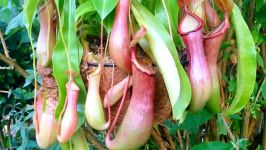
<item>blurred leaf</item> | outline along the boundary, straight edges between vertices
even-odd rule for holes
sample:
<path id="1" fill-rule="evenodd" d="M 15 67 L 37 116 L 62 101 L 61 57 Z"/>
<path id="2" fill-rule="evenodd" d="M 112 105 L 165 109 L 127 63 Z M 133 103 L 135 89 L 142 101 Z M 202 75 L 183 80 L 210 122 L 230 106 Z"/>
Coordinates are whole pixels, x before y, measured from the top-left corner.
<path id="1" fill-rule="evenodd" d="M 221 117 L 222 116 L 218 114 L 217 117 L 218 130 L 218 134 L 221 135 L 227 135 L 226 127 L 225 126 L 223 121 Z"/>
<path id="2" fill-rule="evenodd" d="M 266 84 L 265 79 L 262 86 L 262 95 L 265 100 L 266 100 Z"/>
<path id="3" fill-rule="evenodd" d="M 39 0 L 25 0 L 24 2 L 24 6 L 23 11 L 24 9 L 24 15 L 23 20 L 25 25 L 28 30 L 29 33 L 31 33 L 32 25 L 35 14 L 35 13 Z M 31 36 L 31 35 L 32 34 L 28 35 Z M 22 19 L 21 20 L 22 22 Z"/>
<path id="4" fill-rule="evenodd" d="M 0 105 L 6 102 L 6 100 L 7 100 L 5 96 L 1 95 L 0 96 Z"/>
<path id="5" fill-rule="evenodd" d="M 237 81 L 235 77 L 231 76 L 230 79 L 230 81 L 228 81 L 229 86 L 228 87 L 228 91 L 232 93 L 236 91 L 237 87 Z"/>
<path id="6" fill-rule="evenodd" d="M 155 8 L 158 1 L 162 1 L 160 0 L 142 0 L 142 2 L 141 2 L 144 7 L 145 5 L 145 8 L 151 12 L 153 15 L 155 12 Z"/>
<path id="7" fill-rule="evenodd" d="M 266 14 L 265 16 L 266 8 L 266 3 L 264 3 L 256 14 L 256 20 L 260 23 L 261 23 L 264 28 L 266 28 Z"/>
<path id="8" fill-rule="evenodd" d="M 0 16 L 0 21 L 4 22 L 4 23 L 8 24 L 12 18 L 11 13 L 11 11 L 7 8 L 3 8 L 0 10 L 0 14 L 1 18 Z"/>
<path id="9" fill-rule="evenodd" d="M 118 1 L 119 0 L 92 0 L 95 7 L 102 20 L 105 19 L 105 18 L 115 7 Z"/>
<path id="10" fill-rule="evenodd" d="M 247 139 L 238 139 L 237 142 L 239 146 L 239 149 L 242 150 L 248 150 L 248 143 Z"/>
<path id="11" fill-rule="evenodd" d="M 29 140 L 29 139 L 28 135 L 29 137 L 28 132 L 27 133 L 25 127 L 23 127 L 22 129 L 21 127 L 20 133 L 22 140 L 22 145 L 17 149 L 20 150 L 25 150 L 27 148 L 27 144 Z"/>
<path id="12" fill-rule="evenodd" d="M 257 60 L 256 58 L 257 62 L 258 66 L 260 66 L 263 70 L 264 68 L 264 63 L 263 59 L 260 54 L 261 53 L 257 52 Z"/>
<path id="13" fill-rule="evenodd" d="M 72 137 L 71 141 L 72 147 L 73 150 L 83 150 L 88 149 L 89 146 L 87 142 L 82 128 L 80 128 Z"/>
<path id="14" fill-rule="evenodd" d="M 191 133 L 196 134 L 198 131 L 200 125 L 202 125 L 214 116 L 215 115 L 210 113 L 204 109 L 203 109 L 198 112 L 194 114 L 190 112 L 189 111 L 183 123 L 179 124 L 178 127 L 178 128 L 182 130 L 186 130 Z"/>
<path id="15" fill-rule="evenodd" d="M 95 11 L 96 9 L 94 6 L 93 2 L 91 1 L 93 0 L 88 0 L 88 1 L 82 4 L 76 9 L 76 13 L 74 14 L 76 14 L 75 19 L 75 21 L 77 21 L 79 17 L 80 17 L 85 14 L 89 12 Z"/>
<path id="16" fill-rule="evenodd" d="M 34 97 L 34 93 L 33 92 L 29 92 L 25 89 L 21 88 L 17 88 L 14 90 L 12 90 L 12 95 L 14 95 L 15 99 L 20 99 L 24 100 L 31 99 Z"/>
<path id="17" fill-rule="evenodd" d="M 211 142 L 207 142 L 199 144 L 191 148 L 191 150 L 227 150 L 234 149 L 233 145 L 231 144 L 224 143 L 219 141 L 213 141 Z"/>
<path id="18" fill-rule="evenodd" d="M 261 8 L 266 4 L 266 0 L 256 0 L 256 10 L 257 12 L 260 11 Z"/>
<path id="19" fill-rule="evenodd" d="M 163 77 L 169 96 L 171 103 L 173 114 L 173 119 L 180 119 L 183 113 L 189 104 L 191 97 L 191 89 L 188 77 L 183 68 L 179 60 L 176 48 L 173 41 L 170 37 L 167 31 L 155 16 L 152 15 L 146 8 L 136 1 L 133 1 L 132 10 L 135 17 L 139 25 L 145 27 L 147 31 L 146 37 L 150 47 L 151 52 L 154 57 L 156 62 Z"/>
<path id="20" fill-rule="evenodd" d="M 242 120 L 242 117 L 238 114 L 232 114 L 234 115 L 230 115 L 230 119 L 238 120 Z"/>
<path id="21" fill-rule="evenodd" d="M 105 29 L 107 32 L 108 33 L 110 33 L 112 30 L 113 25 L 115 16 L 115 10 L 114 10 L 110 13 L 109 14 L 106 18 L 105 18 L 103 22 Z"/>
<path id="22" fill-rule="evenodd" d="M 23 21 L 23 12 L 20 13 L 9 22 L 5 32 L 6 36 L 8 34 L 13 30 L 14 30 L 14 32 L 18 30 L 19 30 L 19 28 L 24 26 Z"/>
<path id="23" fill-rule="evenodd" d="M 33 70 L 26 70 L 26 71 L 29 75 L 25 78 L 25 82 L 23 86 L 24 87 L 25 87 L 31 84 L 34 80 L 34 74 Z M 36 78 L 38 83 L 41 84 L 41 79 L 39 74 L 37 74 L 37 78 Z"/>
<path id="24" fill-rule="evenodd" d="M 167 128 L 170 135 L 175 135 L 177 131 L 178 127 L 178 125 L 174 123 L 169 119 L 165 119 L 167 120 L 164 120 L 163 125 L 167 127 L 165 128 Z"/>
<path id="25" fill-rule="evenodd" d="M 1 0 L 0 3 L 0 7 L 4 7 L 8 4 L 8 0 Z M 2 17 L 2 16 L 1 15 L 1 17 Z"/>

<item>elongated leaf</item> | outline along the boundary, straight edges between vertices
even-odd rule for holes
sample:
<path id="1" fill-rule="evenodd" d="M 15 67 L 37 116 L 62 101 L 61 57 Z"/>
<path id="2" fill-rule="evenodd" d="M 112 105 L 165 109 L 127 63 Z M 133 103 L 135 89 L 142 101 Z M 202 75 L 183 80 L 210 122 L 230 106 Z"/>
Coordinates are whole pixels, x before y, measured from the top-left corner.
<path id="1" fill-rule="evenodd" d="M 34 83 L 35 87 L 34 92 L 34 104 L 36 100 L 36 95 L 37 91 L 36 88 L 37 84 L 37 80 L 36 65 L 36 58 L 35 51 L 32 38 L 32 25 L 35 14 L 35 11 L 37 7 L 39 1 L 37 0 L 25 0 L 24 2 L 24 6 L 23 10 L 24 12 L 23 21 L 27 29 L 31 47 L 33 56 L 33 73 L 35 82 Z"/>
<path id="2" fill-rule="evenodd" d="M 96 9 L 102 20 L 105 19 L 106 16 L 113 10 L 116 5 L 118 1 L 119 0 L 92 0 Z"/>
<path id="3" fill-rule="evenodd" d="M 146 37 L 150 47 L 155 60 L 159 67 L 161 73 L 165 82 L 172 106 L 173 116 L 176 119 L 180 119 L 184 111 L 188 105 L 190 101 L 191 97 L 191 89 L 189 81 L 187 76 L 185 72 L 180 63 L 176 49 L 173 41 L 170 37 L 169 34 L 157 18 L 156 18 L 144 7 L 139 3 L 137 1 L 133 1 L 132 10 L 135 17 L 140 26 L 144 26 L 147 30 L 147 34 Z"/>
<path id="4" fill-rule="evenodd" d="M 156 6 L 155 9 L 155 17 L 158 18 L 167 31 L 170 33 L 169 29 L 169 25 L 166 13 L 166 11 L 167 10 L 169 17 L 170 25 L 173 37 L 175 44 L 181 44 L 180 38 L 178 34 L 176 29 L 178 24 L 178 14 L 179 8 L 177 4 L 176 0 L 164 0 L 166 6 L 166 10 L 165 9 L 163 5 L 162 0 L 157 0 Z"/>
<path id="5" fill-rule="evenodd" d="M 24 5 L 23 12 L 24 10 L 24 15 L 23 20 L 25 25 L 29 32 L 30 31 L 31 33 L 32 24 L 35 14 L 35 13 L 39 0 L 25 0 Z"/>
<path id="6" fill-rule="evenodd" d="M 93 6 L 95 5 L 93 4 L 92 0 L 88 0 L 88 1 L 82 4 L 77 8 L 76 13 L 75 20 L 77 21 L 79 17 L 80 17 L 85 14 L 89 12 L 95 11 L 97 9 Z"/>
<path id="7" fill-rule="evenodd" d="M 144 7 L 145 5 L 145 8 L 151 12 L 153 14 L 154 14 L 156 5 L 157 3 L 157 1 L 162 1 L 160 0 L 145 0 L 141 1 L 141 3 Z"/>
<path id="8" fill-rule="evenodd" d="M 68 0 L 64 2 L 63 8 L 62 10 L 62 14 L 60 14 L 60 24 L 58 38 L 53 54 L 53 72 L 59 88 L 59 102 L 55 112 L 56 120 L 58 118 L 63 108 L 65 102 L 66 94 L 66 83 L 68 82 L 69 78 L 65 72 L 69 70 L 67 54 L 68 52 L 70 63 L 72 70 L 79 75 L 74 79 L 78 86 L 79 86 L 80 90 L 77 109 L 78 113 L 78 128 L 83 123 L 85 118 L 84 115 L 84 105 L 86 97 L 86 92 L 84 84 L 80 76 L 80 69 L 79 67 L 81 59 L 82 53 L 82 49 L 77 39 L 75 28 L 75 11 L 76 7 L 75 4 L 75 0 Z M 59 8 L 60 0 L 57 4 L 57 9 Z"/>
<path id="9" fill-rule="evenodd" d="M 256 79 L 256 50 L 254 42 L 252 36 L 248 27 L 243 18 L 239 9 L 236 4 L 234 5 L 232 13 L 232 20 L 235 30 L 236 34 L 238 54 L 237 75 L 237 88 L 236 93 L 234 99 L 228 109 L 225 113 L 228 115 L 233 114 L 238 112 L 245 107 L 252 93 Z"/>

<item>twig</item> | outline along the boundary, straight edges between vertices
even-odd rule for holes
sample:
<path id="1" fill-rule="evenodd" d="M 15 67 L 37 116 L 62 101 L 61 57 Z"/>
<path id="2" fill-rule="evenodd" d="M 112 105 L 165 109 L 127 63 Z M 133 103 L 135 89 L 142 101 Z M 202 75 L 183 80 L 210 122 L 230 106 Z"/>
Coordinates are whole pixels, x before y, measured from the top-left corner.
<path id="1" fill-rule="evenodd" d="M 1 60 L 10 65 L 10 66 L 14 66 L 14 69 L 19 72 L 22 76 L 26 78 L 29 74 L 21 67 L 17 64 L 14 60 L 10 59 L 4 55 L 0 53 L 0 60 Z"/>
<path id="2" fill-rule="evenodd" d="M 253 104 L 257 104 L 255 103 L 257 102 L 262 91 L 262 88 L 264 84 L 266 81 L 266 76 L 265 76 L 260 87 L 258 92 L 253 103 Z"/>
<path id="3" fill-rule="evenodd" d="M 85 133 L 84 131 L 84 133 L 86 138 L 96 149 L 101 150 L 107 150 L 107 148 L 101 143 L 97 140 L 98 139 L 94 137 L 93 133 L 90 132 L 92 131 L 90 131 L 86 128 L 84 128 Z"/>
<path id="4" fill-rule="evenodd" d="M 248 103 L 243 111 L 244 116 L 243 114 L 243 116 L 244 120 L 242 125 L 242 129 L 241 136 L 242 138 L 246 138 L 248 140 L 249 127 L 250 121 L 250 113 L 248 109 L 249 107 L 249 103 Z"/>
<path id="5" fill-rule="evenodd" d="M 175 150 L 173 149 L 176 149 L 176 146 L 174 142 L 173 141 L 172 137 L 171 136 L 167 130 L 167 128 L 163 126 L 162 125 L 162 129 L 164 134 L 166 138 L 169 143 L 169 147 L 170 145 L 171 149 Z"/>
<path id="6" fill-rule="evenodd" d="M 1 42 L 3 46 L 4 52 L 7 58 L 11 59 L 10 54 L 9 56 L 9 52 L 6 45 L 3 35 L 0 29 L 0 34 Z"/>
<path id="7" fill-rule="evenodd" d="M 161 136 L 160 137 L 160 133 L 157 132 L 156 129 L 153 128 L 151 135 L 153 139 L 154 139 L 158 146 L 160 150 L 167 150 L 167 149 Z"/>
<path id="8" fill-rule="evenodd" d="M 14 67 L 13 66 L 3 67 L 0 66 L 0 70 L 13 70 Z"/>
<path id="9" fill-rule="evenodd" d="M 10 91 L 0 90 L 0 93 L 3 93 L 8 94 L 9 92 Z"/>
<path id="10" fill-rule="evenodd" d="M 266 111 L 264 111 L 264 116 L 263 114 L 264 118 L 263 116 L 264 120 L 263 132 L 263 136 L 262 145 L 263 145 L 262 148 L 263 149 L 265 150 L 266 148 Z"/>
<path id="11" fill-rule="evenodd" d="M 261 44 L 261 49 L 262 57 L 264 60 L 264 66 L 266 66 L 266 60 L 265 62 L 266 56 L 266 44 Z"/>
<path id="12" fill-rule="evenodd" d="M 178 139 L 180 146 L 180 150 L 184 150 L 184 147 L 181 134 L 180 131 L 181 130 L 177 130 Z"/>
<path id="13" fill-rule="evenodd" d="M 222 119 L 227 131 L 229 137 L 235 145 L 235 149 L 238 150 L 239 150 L 238 146 L 236 142 L 236 140 L 229 127 L 227 123 L 227 122 L 223 116 L 221 116 Z"/>
<path id="14" fill-rule="evenodd" d="M 3 35 L 0 29 L 0 36 L 1 42 L 3 46 L 5 56 L 9 59 L 12 60 L 9 54 L 9 52 L 6 45 Z M 7 67 L 1 67 L 0 65 L 0 70 L 13 70 L 14 66 L 15 65 L 9 64 L 9 66 Z"/>
<path id="15" fill-rule="evenodd" d="M 249 126 L 248 135 L 248 139 L 250 139 L 254 132 L 255 128 L 256 129 L 255 125 L 256 126 L 259 120 L 259 118 L 260 118 L 263 116 L 259 116 L 258 118 L 251 118 L 251 120 Z"/>
<path id="16" fill-rule="evenodd" d="M 189 139 L 190 141 L 189 136 L 189 134 L 186 130 L 184 134 L 186 135 L 186 150 L 189 150 Z"/>

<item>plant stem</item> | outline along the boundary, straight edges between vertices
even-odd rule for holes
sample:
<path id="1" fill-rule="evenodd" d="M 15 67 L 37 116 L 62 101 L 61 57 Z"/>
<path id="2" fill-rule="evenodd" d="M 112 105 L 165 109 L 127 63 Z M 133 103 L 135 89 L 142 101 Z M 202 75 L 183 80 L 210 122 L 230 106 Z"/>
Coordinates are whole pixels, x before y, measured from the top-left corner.
<path id="1" fill-rule="evenodd" d="M 260 116 L 259 116 L 255 118 L 251 118 L 251 120 L 249 125 L 249 129 L 248 132 L 249 130 L 248 135 L 248 139 L 252 138 L 250 137 L 254 134 L 254 130 L 256 129 L 255 125 L 256 126 L 259 120 L 262 116 L 261 114 Z"/>
<path id="2" fill-rule="evenodd" d="M 229 127 L 227 122 L 223 116 L 221 116 L 222 119 L 227 131 L 229 137 L 235 145 L 235 149 L 238 150 L 239 150 L 238 146 L 236 142 L 236 140 L 234 136 Z"/>
<path id="3" fill-rule="evenodd" d="M 14 69 L 17 71 L 25 78 L 29 75 L 24 69 L 17 64 L 14 60 L 10 59 L 4 55 L 2 54 L 0 54 L 0 60 L 1 60 L 10 65 L 10 66 L 14 66 Z"/>
<path id="4" fill-rule="evenodd" d="M 154 139 L 157 144 L 159 149 L 162 150 L 167 150 L 167 149 L 161 136 L 160 133 L 157 132 L 156 129 L 153 128 L 151 135 L 153 139 Z"/>
<path id="5" fill-rule="evenodd" d="M 0 93 L 3 93 L 8 94 L 9 92 L 10 91 L 0 90 Z"/>
<path id="6" fill-rule="evenodd" d="M 4 52 L 7 58 L 11 59 L 10 54 L 9 56 L 9 52 L 6 45 L 3 35 L 0 29 L 0 34 L 1 42 L 3 46 Z"/>
<path id="7" fill-rule="evenodd" d="M 190 145 L 189 140 L 190 140 L 189 133 L 186 131 L 184 131 L 184 133 L 186 136 L 186 150 L 189 150 L 189 143 Z"/>
<path id="8" fill-rule="evenodd" d="M 178 140 L 178 141 L 180 145 L 180 150 L 184 150 L 184 147 L 182 139 L 181 134 L 179 130 L 177 130 Z"/>
<path id="9" fill-rule="evenodd" d="M 175 149 L 176 146 L 174 142 L 173 141 L 173 140 L 166 127 L 162 126 L 162 129 L 165 136 L 167 140 L 168 141 L 171 148 L 171 149 Z"/>
<path id="10" fill-rule="evenodd" d="M 266 111 L 264 111 L 264 118 L 263 116 L 264 120 L 263 133 L 263 137 L 262 146 L 263 144 L 262 149 L 265 150 L 266 148 Z"/>
<path id="11" fill-rule="evenodd" d="M 266 76 L 265 76 L 260 87 L 258 92 L 253 103 L 253 104 L 257 104 L 255 103 L 257 102 L 262 91 L 262 88 L 264 84 L 266 81 Z"/>
<path id="12" fill-rule="evenodd" d="M 92 133 L 86 128 L 84 128 L 84 132 L 85 130 L 84 134 L 87 140 L 89 140 L 89 141 L 96 149 L 103 150 L 107 150 L 107 148 L 101 143 L 97 140 L 98 139 L 94 137 L 93 133 Z"/>
<path id="13" fill-rule="evenodd" d="M 242 128 L 241 137 L 246 139 L 248 140 L 249 127 L 250 121 L 250 115 L 251 115 L 248 109 L 249 107 L 249 103 L 248 103 L 243 111 L 243 116 L 244 120 L 242 126 Z"/>

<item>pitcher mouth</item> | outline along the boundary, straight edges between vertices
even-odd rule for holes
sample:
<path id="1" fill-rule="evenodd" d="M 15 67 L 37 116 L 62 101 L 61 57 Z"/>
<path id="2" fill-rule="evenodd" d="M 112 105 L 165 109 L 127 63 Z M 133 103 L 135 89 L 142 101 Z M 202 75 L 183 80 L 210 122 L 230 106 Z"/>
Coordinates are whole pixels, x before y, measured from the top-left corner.
<path id="1" fill-rule="evenodd" d="M 196 15 L 190 12 L 187 8 L 186 6 L 184 9 L 184 13 L 181 19 L 180 25 L 178 27 L 178 31 L 180 35 L 186 35 L 192 32 L 196 32 L 202 28 L 203 24 L 201 18 L 200 18 Z M 184 26 L 187 21 L 189 23 L 188 26 Z M 197 24 L 193 26 L 190 25 L 194 25 L 190 23 L 193 22 Z M 187 18 L 188 17 L 190 18 Z"/>
<path id="2" fill-rule="evenodd" d="M 214 38 L 225 33 L 228 29 L 230 26 L 228 17 L 228 13 L 225 13 L 224 16 L 224 21 L 214 30 L 209 33 L 202 38 L 207 39 L 209 39 Z"/>

